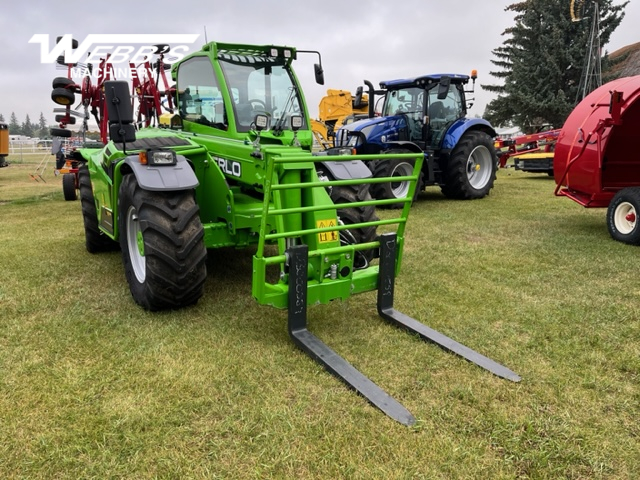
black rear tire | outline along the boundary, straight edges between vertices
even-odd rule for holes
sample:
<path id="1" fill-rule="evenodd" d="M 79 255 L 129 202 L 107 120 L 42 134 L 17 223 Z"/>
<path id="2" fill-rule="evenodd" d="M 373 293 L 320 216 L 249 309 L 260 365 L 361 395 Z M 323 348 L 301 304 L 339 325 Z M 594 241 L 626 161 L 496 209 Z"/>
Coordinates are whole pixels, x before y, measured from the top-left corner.
<path id="1" fill-rule="evenodd" d="M 85 232 L 85 242 L 86 248 L 89 253 L 96 253 L 117 250 L 118 244 L 110 238 L 99 229 L 95 201 L 92 189 L 88 167 L 85 165 L 80 165 L 78 173 L 78 179 L 82 212 Z"/>
<path id="2" fill-rule="evenodd" d="M 125 273 L 133 298 L 140 306 L 151 311 L 180 308 L 196 303 L 202 295 L 207 274 L 205 261 L 207 253 L 204 243 L 204 231 L 192 190 L 174 191 L 149 191 L 141 188 L 133 174 L 124 176 L 119 193 L 119 210 L 118 221 Z"/>
<path id="3" fill-rule="evenodd" d="M 609 206 L 607 212 L 607 223 L 609 232 L 612 238 L 621 242 L 632 245 L 640 245 L 640 223 L 637 218 L 640 213 L 640 187 L 630 187 L 623 189 L 616 193 Z"/>
<path id="4" fill-rule="evenodd" d="M 441 165 L 444 175 L 444 183 L 441 187 L 442 193 L 449 198 L 466 200 L 483 198 L 488 195 L 493 186 L 496 176 L 497 165 L 495 161 L 496 156 L 493 141 L 489 135 L 481 131 L 467 131 L 460 139 L 451 154 L 446 165 Z"/>
<path id="5" fill-rule="evenodd" d="M 73 201 L 77 200 L 76 179 L 76 175 L 72 173 L 68 173 L 63 175 L 62 180 L 63 193 L 65 201 Z"/>
<path id="6" fill-rule="evenodd" d="M 415 160 L 407 160 L 390 158 L 377 160 L 373 166 L 372 173 L 374 177 L 382 177 L 405 176 L 413 174 Z M 410 185 L 409 181 L 382 183 L 371 184 L 371 195 L 377 199 L 389 199 L 406 198 Z M 416 187 L 412 201 L 416 199 L 420 191 L 424 188 L 423 181 L 423 172 L 420 172 L 418 183 Z M 400 154 L 415 153 L 405 149 L 389 149 L 384 156 L 392 156 L 395 154 Z M 396 203 L 398 204 L 380 205 L 381 208 L 402 208 L 405 203 Z"/>

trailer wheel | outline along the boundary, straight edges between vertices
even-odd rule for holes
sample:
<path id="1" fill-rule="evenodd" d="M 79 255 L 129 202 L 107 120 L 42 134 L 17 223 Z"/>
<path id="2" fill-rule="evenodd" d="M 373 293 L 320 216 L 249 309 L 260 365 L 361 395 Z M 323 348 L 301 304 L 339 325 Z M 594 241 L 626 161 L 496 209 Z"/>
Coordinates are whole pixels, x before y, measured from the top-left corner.
<path id="1" fill-rule="evenodd" d="M 96 253 L 117 250 L 118 244 L 99 230 L 98 225 L 98 221 L 94 196 L 92 190 L 89 172 L 87 165 L 80 165 L 78 172 L 78 181 L 79 185 L 81 206 L 85 232 L 85 242 L 86 248 L 89 253 Z"/>
<path id="2" fill-rule="evenodd" d="M 72 125 L 76 124 L 76 118 L 72 116 L 67 117 L 66 115 L 56 115 L 55 117 L 55 121 L 59 123 L 65 120 L 64 124 Z"/>
<path id="3" fill-rule="evenodd" d="M 72 79 L 65 77 L 56 77 L 52 82 L 52 88 L 56 89 L 57 88 L 64 88 L 70 85 L 74 85 L 75 83 Z"/>
<path id="4" fill-rule="evenodd" d="M 415 161 L 413 160 L 392 159 L 377 160 L 373 167 L 372 172 L 374 177 L 392 177 L 407 176 L 413 173 Z M 374 198 L 379 199 L 396 199 L 405 198 L 409 192 L 410 184 L 409 180 L 397 182 L 381 183 L 371 184 L 371 193 Z M 424 188 L 422 179 L 423 177 L 423 172 L 420 173 L 413 200 L 416 199 L 420 191 Z M 391 149 L 384 153 L 390 156 L 396 154 L 400 154 L 415 153 L 405 149 Z M 396 203 L 398 204 L 381 205 L 382 208 L 402 208 L 405 203 Z"/>
<path id="5" fill-rule="evenodd" d="M 75 101 L 75 95 L 73 91 L 66 88 L 59 87 L 52 90 L 51 96 L 52 100 L 56 103 L 63 106 L 72 105 Z"/>
<path id="6" fill-rule="evenodd" d="M 621 189 L 613 198 L 607 210 L 607 222 L 610 235 L 616 240 L 625 243 L 633 245 L 640 245 L 640 227 L 637 217 L 640 212 L 640 189 L 639 187 Z"/>
<path id="7" fill-rule="evenodd" d="M 67 138 L 71 137 L 71 130 L 67 129 L 59 128 L 51 128 L 50 131 L 51 136 L 56 136 L 60 137 Z"/>
<path id="8" fill-rule="evenodd" d="M 496 175 L 495 149 L 491 137 L 486 133 L 479 131 L 468 131 L 461 138 L 449 157 L 447 165 L 442 165 L 444 176 L 444 183 L 441 187 L 443 194 L 449 198 L 460 199 L 476 199 L 485 197 L 493 187 Z"/>
<path id="9" fill-rule="evenodd" d="M 368 184 L 361 184 L 359 185 L 333 186 L 328 189 L 331 198 L 335 205 L 372 200 L 371 195 L 369 191 Z M 345 225 L 374 221 L 379 220 L 376 215 L 374 206 L 361 207 L 337 208 L 338 222 Z M 350 229 L 340 231 L 340 241 L 342 245 L 347 245 L 364 243 L 375 241 L 377 235 L 375 226 Z M 354 270 L 359 269 L 366 268 L 375 255 L 375 250 L 363 250 L 356 252 L 354 259 Z M 330 181 L 336 179 L 328 172 L 318 171 L 319 178 Z"/>
<path id="10" fill-rule="evenodd" d="M 77 200 L 76 182 L 76 178 L 75 174 L 71 173 L 67 173 L 62 176 L 62 183 L 64 199 L 67 201 L 73 201 Z"/>
<path id="11" fill-rule="evenodd" d="M 196 303 L 202 295 L 206 274 L 206 250 L 203 239 L 204 231 L 192 190 L 174 191 L 147 191 L 139 186 L 134 174 L 124 176 L 119 193 L 119 217 L 118 221 L 125 273 L 133 298 L 139 305 L 148 310 L 176 309 Z"/>

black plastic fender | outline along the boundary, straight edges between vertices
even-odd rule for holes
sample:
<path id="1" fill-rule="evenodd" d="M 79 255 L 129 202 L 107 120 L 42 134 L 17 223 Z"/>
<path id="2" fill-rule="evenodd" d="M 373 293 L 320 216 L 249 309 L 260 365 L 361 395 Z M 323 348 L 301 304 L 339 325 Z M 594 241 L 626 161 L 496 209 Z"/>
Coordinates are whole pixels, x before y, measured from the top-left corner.
<path id="1" fill-rule="evenodd" d="M 372 174 L 368 167 L 361 160 L 354 160 L 350 161 L 331 161 L 319 162 L 324 166 L 325 166 L 336 180 L 343 180 L 363 178 L 370 178 Z"/>
<path id="2" fill-rule="evenodd" d="M 166 191 L 185 190 L 194 188 L 198 186 L 199 182 L 195 174 L 184 156 L 178 155 L 176 165 L 170 165 L 153 166 L 140 164 L 137 154 L 126 158 L 125 163 L 130 166 L 141 188 L 151 191 Z"/>

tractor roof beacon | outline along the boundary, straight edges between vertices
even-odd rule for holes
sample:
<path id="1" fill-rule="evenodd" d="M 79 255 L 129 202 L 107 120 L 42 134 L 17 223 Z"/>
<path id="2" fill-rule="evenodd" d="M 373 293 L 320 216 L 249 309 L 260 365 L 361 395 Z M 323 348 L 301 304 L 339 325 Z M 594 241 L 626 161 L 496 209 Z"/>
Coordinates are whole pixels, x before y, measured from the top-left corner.
<path id="1" fill-rule="evenodd" d="M 497 165 L 493 139 L 497 134 L 488 121 L 478 118 L 467 118 L 466 114 L 473 101 L 465 96 L 474 90 L 464 90 L 470 79 L 474 86 L 477 76 L 474 70 L 470 76 L 457 74 L 433 74 L 407 79 L 400 79 L 380 82 L 381 90 L 375 90 L 370 82 L 363 81 L 368 86 L 369 118 L 343 126 L 336 136 L 336 145 L 355 147 L 359 153 L 385 154 L 390 156 L 369 164 L 375 177 L 386 176 L 401 177 L 406 176 L 413 166 L 412 162 L 396 158 L 400 154 L 409 152 L 424 153 L 425 157 L 416 193 L 431 185 L 438 185 L 447 197 L 459 199 L 473 199 L 482 198 L 490 192 L 496 177 Z M 400 199 L 408 194 L 408 182 L 398 177 L 395 182 L 373 184 L 372 195 L 379 199 Z M 385 97 L 381 116 L 375 116 L 376 95 Z M 397 203 L 390 206 L 397 207 L 402 205 Z"/>
<path id="2" fill-rule="evenodd" d="M 175 112 L 159 115 L 160 126 L 135 130 L 127 82 L 105 81 L 104 94 L 110 139 L 103 149 L 78 150 L 84 162 L 78 172 L 87 251 L 97 252 L 121 246 L 127 280 L 134 300 L 144 308 L 154 310 L 179 308 L 198 302 L 206 279 L 207 248 L 256 246 L 253 265 L 252 294 L 259 303 L 288 309 L 288 331 L 298 346 L 391 417 L 407 426 L 415 421 L 411 413 L 306 329 L 306 305 L 348 298 L 351 294 L 378 289 L 378 312 L 383 318 L 427 338 L 500 376 L 518 382 L 517 374 L 393 309 L 393 281 L 399 269 L 410 202 L 405 199 L 403 211 L 394 218 L 378 220 L 374 208 L 385 200 L 372 200 L 367 189 L 374 181 L 364 163 L 371 158 L 363 155 L 312 155 L 312 135 L 306 103 L 291 64 L 301 52 L 291 47 L 210 43 L 172 66 L 171 75 L 175 82 Z M 413 194 L 423 156 L 410 153 L 398 157 L 416 164 L 409 177 Z M 377 237 L 376 230 L 381 224 L 396 230 Z M 316 65 L 316 80 L 322 84 L 322 66 Z M 280 270 L 276 280 L 266 273 L 268 268 Z"/>

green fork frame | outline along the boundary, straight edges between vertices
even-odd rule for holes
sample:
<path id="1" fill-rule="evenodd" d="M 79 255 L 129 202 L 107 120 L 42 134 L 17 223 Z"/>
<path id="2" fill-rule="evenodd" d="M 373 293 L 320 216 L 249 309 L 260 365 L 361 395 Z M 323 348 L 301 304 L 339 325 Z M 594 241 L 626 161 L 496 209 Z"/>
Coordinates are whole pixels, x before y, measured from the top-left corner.
<path id="1" fill-rule="evenodd" d="M 521 378 L 509 369 L 394 309 L 393 304 L 395 276 L 400 268 L 405 228 L 423 159 L 422 155 L 403 154 L 398 157 L 415 160 L 414 170 L 411 176 L 344 180 L 279 183 L 275 174 L 279 165 L 292 165 L 297 168 L 304 162 L 323 161 L 322 157 L 274 157 L 267 159 L 267 178 L 272 180 L 265 182 L 265 199 L 273 198 L 273 202 L 264 201 L 259 243 L 253 262 L 253 295 L 260 303 L 288 309 L 288 331 L 295 344 L 387 415 L 404 425 L 415 424 L 415 417 L 402 405 L 340 356 L 307 329 L 306 317 L 307 305 L 326 303 L 336 298 L 344 299 L 355 293 L 378 289 L 377 310 L 382 318 L 476 364 L 498 376 L 516 382 Z M 407 180 L 412 183 L 399 215 L 393 218 L 357 224 L 287 230 L 284 217 L 323 211 L 334 211 L 336 206 L 332 203 L 309 206 L 284 207 L 283 192 L 296 191 L 295 197 L 301 197 L 301 190 L 359 183 L 376 183 Z M 374 242 L 320 248 L 313 239 L 318 235 L 347 229 L 374 226 L 395 226 L 396 230 L 380 235 Z M 353 270 L 354 252 L 367 249 L 377 249 L 380 265 L 371 265 L 361 270 Z M 339 204 L 341 208 L 399 203 L 397 199 Z M 267 266 L 280 265 L 280 276 L 277 284 L 268 283 L 266 279 Z M 279 247 L 277 255 L 265 256 L 265 244 L 276 241 Z M 266 232 L 266 219 L 270 216 L 276 217 L 277 232 Z M 371 157 L 345 156 L 344 161 L 359 159 L 365 160 Z M 299 219 L 288 224 L 299 225 L 303 223 Z"/>

